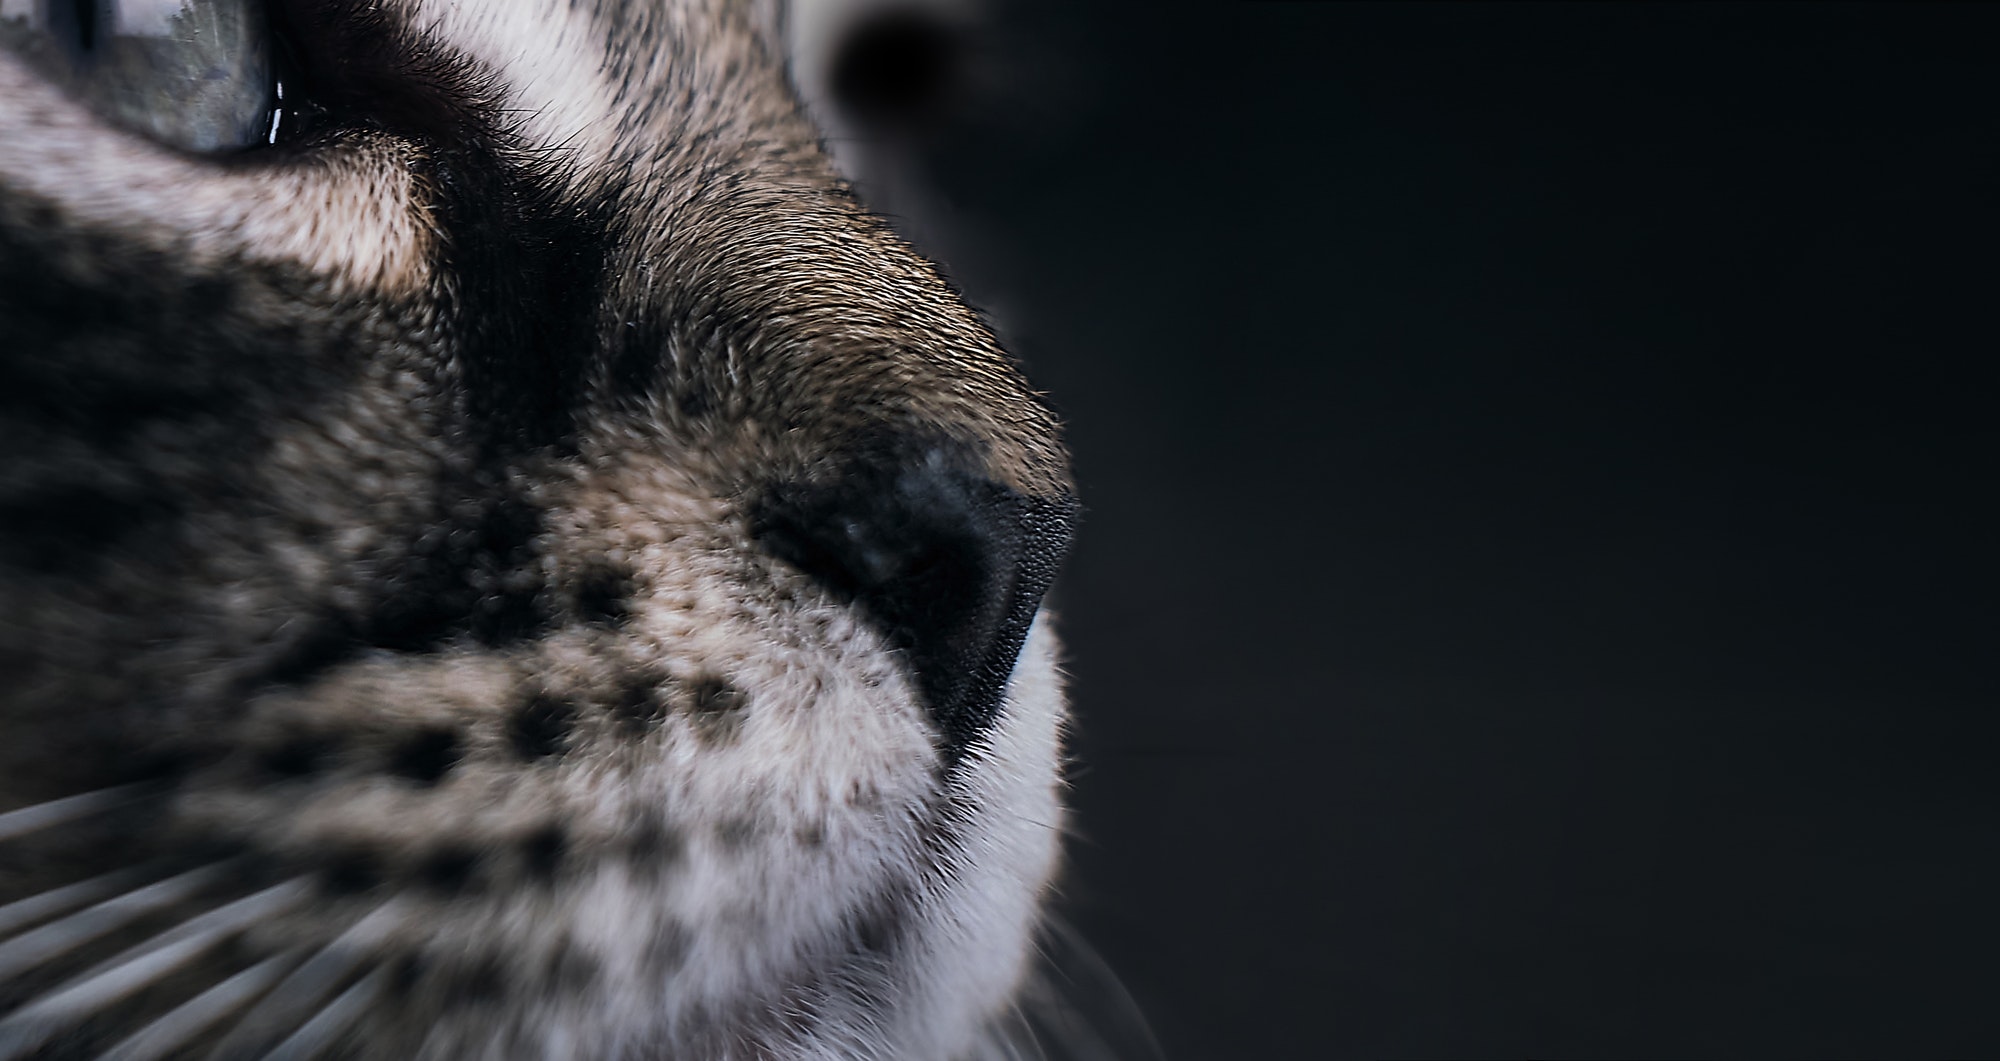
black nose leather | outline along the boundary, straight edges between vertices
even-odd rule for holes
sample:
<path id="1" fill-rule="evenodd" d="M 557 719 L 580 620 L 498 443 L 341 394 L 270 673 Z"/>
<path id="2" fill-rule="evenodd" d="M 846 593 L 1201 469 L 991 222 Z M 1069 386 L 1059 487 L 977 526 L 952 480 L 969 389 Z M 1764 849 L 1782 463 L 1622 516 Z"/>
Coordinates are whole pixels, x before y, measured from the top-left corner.
<path id="1" fill-rule="evenodd" d="M 806 572 L 835 594 L 856 604 L 888 641 L 905 653 L 927 706 L 943 736 L 948 760 L 955 761 L 992 722 L 1027 631 L 1068 547 L 1076 510 L 1074 499 L 1029 497 L 970 469 L 972 462 L 953 444 L 899 441 L 873 446 L 809 475 L 768 487 L 751 505 L 752 532 L 768 552 Z"/>

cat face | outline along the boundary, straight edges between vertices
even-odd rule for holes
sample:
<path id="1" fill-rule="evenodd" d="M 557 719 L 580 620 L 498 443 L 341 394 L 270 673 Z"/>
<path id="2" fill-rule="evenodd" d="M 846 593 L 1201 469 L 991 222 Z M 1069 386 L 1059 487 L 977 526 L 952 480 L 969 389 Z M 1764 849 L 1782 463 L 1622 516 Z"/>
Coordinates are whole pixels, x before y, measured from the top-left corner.
<path id="1" fill-rule="evenodd" d="M 1 808 L 5 850 L 0 916 L 0 1052 L 137 1045 L 258 1055 L 282 1044 L 375 1057 L 945 1057 L 966 1049 L 1013 993 L 1057 851 L 1060 691 L 1041 600 L 1063 552 L 1075 507 L 1057 426 L 975 314 L 837 180 L 786 78 L 784 12 L 751 3 L 214 2 L 159 15 L 143 4 L 13 6 L 0 82 L 0 423 L 11 456 L 0 478 Z M 190 103 L 190 63 L 224 85 Z M 145 40 L 205 42 L 170 63 Z"/>

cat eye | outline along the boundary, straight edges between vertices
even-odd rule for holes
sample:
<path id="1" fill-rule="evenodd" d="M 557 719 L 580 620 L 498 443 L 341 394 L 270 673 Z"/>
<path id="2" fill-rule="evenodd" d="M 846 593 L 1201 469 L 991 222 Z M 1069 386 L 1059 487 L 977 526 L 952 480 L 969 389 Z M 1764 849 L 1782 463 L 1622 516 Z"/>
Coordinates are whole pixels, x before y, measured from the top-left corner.
<path id="1" fill-rule="evenodd" d="M 198 152 L 223 151 L 276 141 L 283 116 L 283 85 L 277 78 L 278 55 L 262 0 L 0 0 L 0 41 L 111 120 L 170 145 Z"/>

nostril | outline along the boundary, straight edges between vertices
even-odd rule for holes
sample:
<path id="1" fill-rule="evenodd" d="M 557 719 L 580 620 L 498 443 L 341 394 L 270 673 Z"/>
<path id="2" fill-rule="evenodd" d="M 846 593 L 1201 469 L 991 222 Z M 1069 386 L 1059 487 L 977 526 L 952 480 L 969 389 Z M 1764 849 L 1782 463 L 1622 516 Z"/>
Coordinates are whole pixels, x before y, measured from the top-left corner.
<path id="1" fill-rule="evenodd" d="M 991 721 L 1025 635 L 1067 545 L 1075 504 L 1070 498 L 1033 498 L 971 469 L 972 462 L 951 443 L 895 439 L 869 446 L 840 466 L 769 487 L 751 505 L 751 532 L 769 553 L 805 572 L 842 599 L 854 601 L 892 644 L 906 653 L 917 683 L 954 759 Z"/>

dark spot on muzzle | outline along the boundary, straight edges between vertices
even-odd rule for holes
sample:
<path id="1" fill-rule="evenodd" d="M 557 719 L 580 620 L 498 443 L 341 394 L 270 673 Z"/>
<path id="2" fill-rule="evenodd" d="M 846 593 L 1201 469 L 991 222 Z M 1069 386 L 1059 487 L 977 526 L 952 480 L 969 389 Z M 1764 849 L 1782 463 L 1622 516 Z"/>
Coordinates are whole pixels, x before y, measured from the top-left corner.
<path id="1" fill-rule="evenodd" d="M 536 695 L 513 714 L 508 725 L 508 737 L 511 747 L 523 761 L 532 762 L 558 755 L 564 750 L 577 710 L 568 702 L 546 695 Z"/>
<path id="2" fill-rule="evenodd" d="M 393 752 L 388 763 L 388 772 L 424 787 L 435 785 L 463 758 L 463 752 L 458 734 L 448 729 L 426 728 L 405 739 Z"/>

